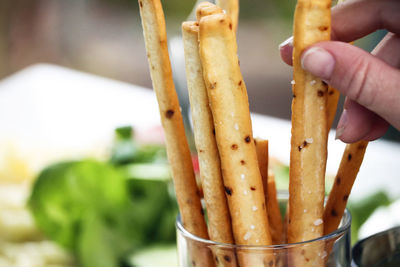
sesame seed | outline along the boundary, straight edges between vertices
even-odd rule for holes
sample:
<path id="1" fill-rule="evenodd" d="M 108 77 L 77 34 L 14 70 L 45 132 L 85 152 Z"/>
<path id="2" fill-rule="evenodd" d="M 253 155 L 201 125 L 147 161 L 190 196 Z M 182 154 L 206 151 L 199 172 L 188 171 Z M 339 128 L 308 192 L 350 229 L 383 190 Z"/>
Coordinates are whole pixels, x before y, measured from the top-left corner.
<path id="1" fill-rule="evenodd" d="M 252 209 L 253 211 L 257 211 L 258 210 L 257 206 L 253 206 Z"/>
<path id="2" fill-rule="evenodd" d="M 313 143 L 313 138 L 306 138 L 305 141 L 310 144 Z"/>
<path id="3" fill-rule="evenodd" d="M 304 209 L 304 213 L 307 213 L 307 209 Z"/>
<path id="4" fill-rule="evenodd" d="M 325 251 L 323 251 L 322 256 L 322 258 L 325 258 L 327 256 L 327 252 Z"/>
<path id="5" fill-rule="evenodd" d="M 254 227 L 256 226 L 252 225 L 249 227 L 253 230 L 256 228 Z"/>
<path id="6" fill-rule="evenodd" d="M 316 80 L 312 80 L 310 83 L 310 85 L 314 85 L 316 82 Z"/>
<path id="7" fill-rule="evenodd" d="M 258 239 L 254 242 L 259 243 L 259 239 Z"/>
<path id="8" fill-rule="evenodd" d="M 241 176 L 240 176 L 243 181 L 245 178 L 245 174 L 241 174 Z"/>
<path id="9" fill-rule="evenodd" d="M 244 195 L 247 195 L 248 193 L 247 189 L 246 191 L 245 189 L 243 192 Z"/>
<path id="10" fill-rule="evenodd" d="M 295 83 L 294 79 L 293 81 L 292 79 L 291 84 L 294 85 Z"/>
<path id="11" fill-rule="evenodd" d="M 249 232 L 246 232 L 246 233 L 243 238 L 245 239 L 243 240 L 248 240 L 251 236 L 252 235 L 251 232 L 247 231 Z"/>
<path id="12" fill-rule="evenodd" d="M 235 130 L 239 130 L 239 126 L 236 122 L 234 125 Z"/>
<path id="13" fill-rule="evenodd" d="M 320 225 L 324 222 L 323 221 L 322 219 L 319 219 L 315 220 L 313 224 L 316 226 Z"/>

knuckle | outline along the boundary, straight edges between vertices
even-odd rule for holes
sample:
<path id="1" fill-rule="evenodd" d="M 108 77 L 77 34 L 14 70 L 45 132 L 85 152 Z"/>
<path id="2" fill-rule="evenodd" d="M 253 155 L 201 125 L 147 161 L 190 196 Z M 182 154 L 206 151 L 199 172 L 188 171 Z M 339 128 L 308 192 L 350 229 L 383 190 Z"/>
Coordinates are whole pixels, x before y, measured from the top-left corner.
<path id="1" fill-rule="evenodd" d="M 364 57 L 360 56 L 354 59 L 353 67 L 349 68 L 347 72 L 347 79 L 345 78 L 342 80 L 344 88 L 346 89 L 347 95 L 349 97 L 355 101 L 367 107 L 372 106 L 375 98 L 376 90 L 373 90 L 373 82 L 370 78 L 372 67 L 371 62 Z"/>

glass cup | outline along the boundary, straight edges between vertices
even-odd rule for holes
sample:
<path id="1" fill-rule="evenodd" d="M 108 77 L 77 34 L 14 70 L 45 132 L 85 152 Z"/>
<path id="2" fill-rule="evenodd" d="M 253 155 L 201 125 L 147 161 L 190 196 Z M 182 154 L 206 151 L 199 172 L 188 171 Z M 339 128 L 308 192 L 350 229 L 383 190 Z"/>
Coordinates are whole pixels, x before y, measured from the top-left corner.
<path id="1" fill-rule="evenodd" d="M 255 246 L 226 244 L 203 239 L 188 232 L 183 228 L 179 215 L 176 222 L 177 232 L 178 260 L 180 267 L 209 266 L 239 266 L 236 262 L 240 263 L 240 267 L 276 266 L 279 267 L 288 266 L 293 267 L 302 266 L 323 266 L 327 267 L 334 266 L 350 266 L 351 262 L 351 245 L 350 234 L 351 217 L 350 213 L 346 210 L 342 218 L 341 224 L 337 230 L 327 235 L 313 240 L 297 243 L 266 246 Z M 285 197 L 278 196 L 282 213 L 283 215 L 288 200 L 286 195 Z M 251 263 L 255 259 L 260 259 L 257 264 Z M 311 255 L 309 259 L 304 255 Z"/>

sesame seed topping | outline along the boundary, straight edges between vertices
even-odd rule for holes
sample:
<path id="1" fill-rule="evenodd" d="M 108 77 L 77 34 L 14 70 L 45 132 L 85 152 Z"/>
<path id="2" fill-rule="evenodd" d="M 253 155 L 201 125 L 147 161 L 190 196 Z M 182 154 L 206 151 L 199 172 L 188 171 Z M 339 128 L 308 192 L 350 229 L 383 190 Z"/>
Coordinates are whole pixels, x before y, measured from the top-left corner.
<path id="1" fill-rule="evenodd" d="M 257 206 L 253 206 L 252 209 L 253 211 L 257 211 L 258 210 Z"/>
<path id="2" fill-rule="evenodd" d="M 248 193 L 247 189 L 246 191 L 245 189 L 243 192 L 244 195 L 247 195 Z"/>
<path id="3" fill-rule="evenodd" d="M 259 243 L 259 239 L 258 239 L 254 242 Z"/>
<path id="4" fill-rule="evenodd" d="M 304 213 L 307 213 L 307 209 L 304 209 Z"/>
<path id="5" fill-rule="evenodd" d="M 250 225 L 250 227 L 253 231 L 255 228 L 255 226 L 254 225 Z"/>
<path id="6" fill-rule="evenodd" d="M 325 251 L 323 251 L 322 256 L 322 258 L 325 258 L 327 256 L 327 252 Z"/>
<path id="7" fill-rule="evenodd" d="M 291 84 L 294 85 L 295 83 L 294 79 L 293 81 L 292 79 Z"/>
<path id="8" fill-rule="evenodd" d="M 232 112 L 231 115 L 231 117 L 234 117 L 234 112 Z"/>
<path id="9" fill-rule="evenodd" d="M 319 219 L 315 220 L 313 224 L 316 226 L 320 225 L 324 222 L 323 221 L 322 219 Z"/>
<path id="10" fill-rule="evenodd" d="M 251 232 L 247 231 L 249 232 L 246 232 L 246 233 L 243 238 L 245 239 L 243 240 L 248 240 L 251 236 L 252 235 Z"/>
<path id="11" fill-rule="evenodd" d="M 314 85 L 316 82 L 316 80 L 312 80 L 310 83 L 310 85 Z"/>
<path id="12" fill-rule="evenodd" d="M 239 126 L 236 122 L 234 125 L 235 130 L 239 130 Z"/>
<path id="13" fill-rule="evenodd" d="M 240 176 L 243 181 L 245 178 L 245 174 L 241 174 L 241 176 Z"/>
<path id="14" fill-rule="evenodd" d="M 305 141 L 310 144 L 313 143 L 313 138 L 306 138 Z"/>

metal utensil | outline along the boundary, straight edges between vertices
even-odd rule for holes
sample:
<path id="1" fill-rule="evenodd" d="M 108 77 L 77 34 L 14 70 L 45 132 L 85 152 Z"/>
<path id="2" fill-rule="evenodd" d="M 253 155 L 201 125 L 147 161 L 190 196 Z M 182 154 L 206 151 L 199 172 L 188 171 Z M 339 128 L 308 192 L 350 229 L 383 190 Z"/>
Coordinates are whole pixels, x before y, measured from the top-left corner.
<path id="1" fill-rule="evenodd" d="M 376 234 L 360 241 L 353 247 L 352 254 L 353 258 L 352 265 L 354 267 L 385 267 L 400 266 L 400 227 L 396 227 L 386 231 Z"/>

